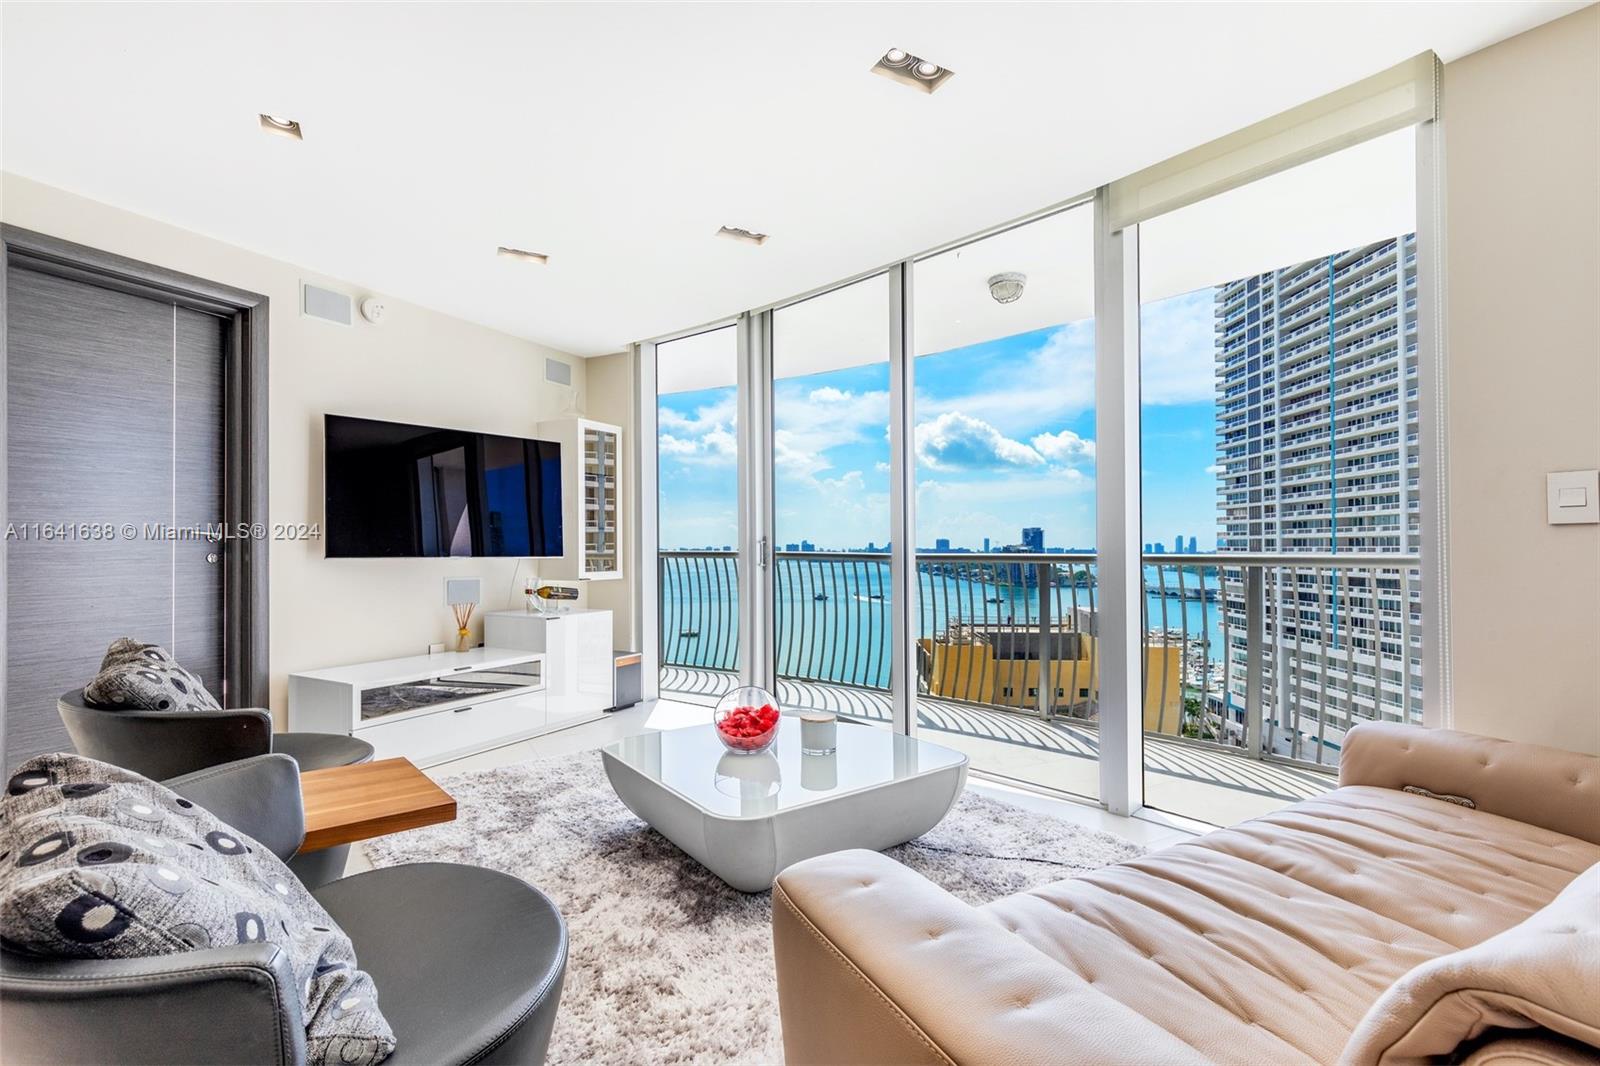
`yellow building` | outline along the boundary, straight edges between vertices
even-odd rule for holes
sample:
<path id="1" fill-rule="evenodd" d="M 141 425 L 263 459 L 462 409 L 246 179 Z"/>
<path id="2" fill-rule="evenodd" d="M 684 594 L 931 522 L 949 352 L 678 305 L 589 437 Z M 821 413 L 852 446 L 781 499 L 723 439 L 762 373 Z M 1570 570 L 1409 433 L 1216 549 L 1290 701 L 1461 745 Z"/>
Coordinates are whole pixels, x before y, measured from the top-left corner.
<path id="1" fill-rule="evenodd" d="M 1042 636 L 1037 629 L 998 624 L 952 626 L 943 637 L 919 639 L 919 666 L 928 696 L 989 705 L 1033 709 L 1039 708 L 1040 663 L 1038 653 Z M 1048 661 L 1052 709 L 1061 714 L 1087 718 L 1098 691 L 1097 637 L 1079 632 L 1066 623 L 1049 633 Z M 1178 735 L 1182 722 L 1182 647 L 1155 637 L 1145 647 L 1146 689 L 1143 724 L 1146 731 Z"/>

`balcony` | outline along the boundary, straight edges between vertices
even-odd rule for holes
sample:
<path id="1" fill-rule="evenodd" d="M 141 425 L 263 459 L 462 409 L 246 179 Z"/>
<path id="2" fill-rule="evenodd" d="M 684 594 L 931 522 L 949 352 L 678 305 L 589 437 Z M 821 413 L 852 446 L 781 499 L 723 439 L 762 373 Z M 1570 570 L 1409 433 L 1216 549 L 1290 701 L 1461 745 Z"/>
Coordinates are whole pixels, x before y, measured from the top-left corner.
<path id="1" fill-rule="evenodd" d="M 1420 702 L 1409 689 L 1385 685 L 1379 699 L 1327 684 L 1335 665 L 1363 676 L 1410 672 L 1397 653 L 1381 652 L 1380 627 L 1399 621 L 1403 646 L 1412 646 L 1411 615 L 1350 609 L 1374 588 L 1418 587 L 1417 561 L 1411 556 L 1229 555 L 1147 555 L 1143 709 L 1148 802 L 1218 824 L 1251 817 L 1332 788 L 1345 727 L 1358 720 L 1420 721 Z M 1098 793 L 1098 620 L 1094 555 L 1050 553 L 920 553 L 917 562 L 916 686 L 918 727 L 940 742 L 967 752 L 980 772 L 1090 797 Z M 888 556 L 881 553 L 779 552 L 774 559 L 776 656 L 780 699 L 793 708 L 826 708 L 863 722 L 890 722 Z M 663 695 L 709 703 L 738 683 L 738 572 L 733 552 L 660 552 L 660 640 Z"/>

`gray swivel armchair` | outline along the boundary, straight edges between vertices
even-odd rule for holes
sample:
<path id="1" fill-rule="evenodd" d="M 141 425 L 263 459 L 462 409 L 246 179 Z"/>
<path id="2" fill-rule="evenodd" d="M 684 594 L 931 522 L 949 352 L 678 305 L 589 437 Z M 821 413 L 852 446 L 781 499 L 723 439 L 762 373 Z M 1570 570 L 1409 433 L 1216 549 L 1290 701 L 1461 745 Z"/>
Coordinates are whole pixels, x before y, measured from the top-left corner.
<path id="1" fill-rule="evenodd" d="M 88 704 L 81 689 L 64 694 L 58 701 L 58 710 L 78 754 L 133 771 L 156 781 L 272 752 L 291 756 L 302 771 L 369 762 L 375 752 L 370 742 L 346 735 L 302 732 L 273 733 L 270 711 L 258 707 L 201 712 L 149 711 L 99 708 Z M 348 844 L 297 857 L 289 864 L 302 882 L 313 888 L 341 875 L 348 861 Z"/>
<path id="2" fill-rule="evenodd" d="M 157 781 L 213 766 L 272 752 L 290 755 L 303 771 L 370 761 L 374 750 L 369 742 L 345 735 L 317 733 L 273 733 L 270 711 L 260 708 L 242 708 L 203 712 L 182 712 L 105 709 L 88 705 L 80 688 L 60 697 L 57 708 L 78 754 L 128 769 Z"/>
<path id="3" fill-rule="evenodd" d="M 398 1040 L 390 1065 L 457 1063 L 543 1063 L 547 1051 L 564 978 L 567 943 L 565 923 L 549 898 L 519 879 L 489 869 L 444 863 L 424 863 L 369 871 L 324 885 L 313 893 L 354 942 L 358 964 L 374 978 L 380 1005 Z M 271 943 L 250 943 L 133 960 L 47 960 L 0 950 L 0 1022 L 7 1063 L 225 1063 L 298 1064 L 305 1062 L 304 1022 L 286 957 Z M 202 770 L 165 783 L 286 859 L 304 839 L 298 769 L 284 754 L 270 754 Z"/>

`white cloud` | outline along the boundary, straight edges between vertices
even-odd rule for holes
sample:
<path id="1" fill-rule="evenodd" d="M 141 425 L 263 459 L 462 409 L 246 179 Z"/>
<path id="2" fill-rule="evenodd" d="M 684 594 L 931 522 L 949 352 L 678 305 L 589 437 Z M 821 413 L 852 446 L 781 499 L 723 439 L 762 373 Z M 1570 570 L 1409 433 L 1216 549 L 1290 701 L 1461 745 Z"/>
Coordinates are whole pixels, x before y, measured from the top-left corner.
<path id="1" fill-rule="evenodd" d="M 1208 475 L 1216 475 L 1222 472 L 1222 466 L 1214 464 L 1204 468 L 1204 473 Z"/>
<path id="2" fill-rule="evenodd" d="M 919 462 L 932 470 L 982 469 L 1002 465 L 1022 467 L 1043 465 L 1046 459 L 1032 447 L 1005 436 L 988 423 L 960 412 L 948 411 L 915 426 L 915 450 Z"/>
<path id="3" fill-rule="evenodd" d="M 1030 442 L 1035 451 L 1048 460 L 1068 465 L 1091 465 L 1095 459 L 1095 442 L 1081 437 L 1073 431 L 1064 429 L 1056 433 L 1045 433 L 1034 436 Z"/>
<path id="4" fill-rule="evenodd" d="M 1066 324 L 1054 330 L 1041 346 L 1015 362 L 1000 376 L 990 374 L 973 382 L 970 395 L 935 398 L 919 394 L 917 402 L 918 415 L 938 415 L 955 409 L 1005 430 L 1021 432 L 1044 423 L 1067 421 L 1094 407 L 1094 351 L 1092 322 Z"/>
<path id="5" fill-rule="evenodd" d="M 658 409 L 659 448 L 662 455 L 671 457 L 683 463 L 699 465 L 729 465 L 737 460 L 737 435 L 735 430 L 736 400 L 731 394 L 719 398 L 712 404 L 695 408 L 691 415 L 664 405 Z"/>

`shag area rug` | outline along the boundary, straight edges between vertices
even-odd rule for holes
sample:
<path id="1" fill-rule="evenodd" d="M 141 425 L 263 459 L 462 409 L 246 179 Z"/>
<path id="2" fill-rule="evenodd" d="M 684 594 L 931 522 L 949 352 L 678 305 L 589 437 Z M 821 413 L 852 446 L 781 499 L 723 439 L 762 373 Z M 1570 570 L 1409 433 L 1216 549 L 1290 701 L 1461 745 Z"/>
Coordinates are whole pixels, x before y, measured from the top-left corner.
<path id="1" fill-rule="evenodd" d="M 556 903 L 569 926 L 569 961 L 550 1054 L 551 1063 L 781 1063 L 782 1051 L 770 927 L 770 893 L 751 895 L 733 890 L 629 812 L 609 786 L 597 750 L 450 776 L 444 783 L 459 804 L 455 822 L 388 836 L 362 845 L 375 867 L 422 861 L 451 861 L 490 867 L 521 877 L 544 891 Z M 885 853 L 974 904 L 1144 853 L 1138 844 L 966 790 L 942 823 L 922 837 Z"/>

